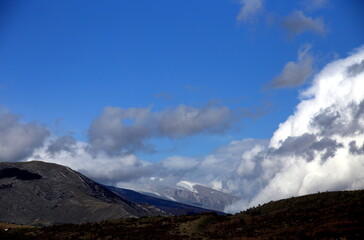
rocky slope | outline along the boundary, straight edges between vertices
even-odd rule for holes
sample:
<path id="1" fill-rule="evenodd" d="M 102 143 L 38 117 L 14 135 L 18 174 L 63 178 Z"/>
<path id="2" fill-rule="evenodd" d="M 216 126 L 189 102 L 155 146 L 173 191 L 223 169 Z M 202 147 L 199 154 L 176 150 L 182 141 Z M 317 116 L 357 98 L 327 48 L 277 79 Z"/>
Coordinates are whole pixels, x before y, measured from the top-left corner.
<path id="1" fill-rule="evenodd" d="M 129 217 L 164 215 L 165 213 L 159 209 L 151 206 L 133 204 L 117 195 L 104 187 L 81 174 L 66 167 L 55 164 L 36 161 L 30 162 L 20 162 L 16 163 L 0 162 L 0 221 L 21 224 L 42 224 L 67 223 L 94 222 L 110 219 L 115 219 Z"/>

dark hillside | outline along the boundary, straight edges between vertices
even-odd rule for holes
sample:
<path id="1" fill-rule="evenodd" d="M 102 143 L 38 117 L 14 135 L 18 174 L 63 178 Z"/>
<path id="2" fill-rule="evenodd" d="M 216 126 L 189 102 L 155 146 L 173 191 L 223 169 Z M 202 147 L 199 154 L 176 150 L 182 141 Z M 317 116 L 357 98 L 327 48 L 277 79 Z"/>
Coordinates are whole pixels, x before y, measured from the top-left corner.
<path id="1" fill-rule="evenodd" d="M 20 162 L 14 163 L 0 162 L 0 221 L 4 222 L 22 224 L 41 224 L 46 225 L 58 223 L 70 223 L 93 222 L 128 217 L 151 216 L 164 214 L 162 211 L 151 206 L 143 205 L 143 206 L 131 203 L 106 188 L 83 175 L 69 168 L 55 164 L 36 161 L 30 162 Z"/>
<path id="2" fill-rule="evenodd" d="M 265 204 L 261 206 L 249 209 L 220 224 L 211 224 L 205 231 L 208 235 L 223 238 L 225 233 L 229 233 L 228 237 L 235 237 L 242 236 L 246 237 L 257 236 L 264 238 L 273 237 L 277 237 L 293 239 L 309 239 L 313 238 L 318 239 L 333 239 L 341 237 L 352 239 L 360 239 L 359 236 L 364 236 L 364 190 L 359 191 L 326 192 L 272 202 Z M 215 231 L 223 227 L 224 231 Z"/>

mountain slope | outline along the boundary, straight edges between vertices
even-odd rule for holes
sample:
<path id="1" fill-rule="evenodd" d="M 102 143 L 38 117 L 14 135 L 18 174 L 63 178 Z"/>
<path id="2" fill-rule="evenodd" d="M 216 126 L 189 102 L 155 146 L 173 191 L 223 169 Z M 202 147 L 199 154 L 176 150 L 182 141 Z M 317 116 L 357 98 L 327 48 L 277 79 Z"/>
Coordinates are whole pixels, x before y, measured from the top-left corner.
<path id="1" fill-rule="evenodd" d="M 99 184 L 89 179 L 83 175 L 66 167 L 60 165 L 36 161 L 31 162 L 22 162 L 14 163 L 0 162 L 0 221 L 22 224 L 41 224 L 66 223 L 95 222 L 110 219 L 115 219 L 129 217 L 149 216 L 163 214 L 160 210 L 147 206 L 139 206 L 128 202 Z"/>
<path id="2" fill-rule="evenodd" d="M 141 204 L 147 204 L 152 205 L 164 211 L 165 212 L 175 216 L 203 213 L 206 212 L 211 212 L 211 210 L 198 207 L 178 202 L 163 199 L 143 194 L 132 190 L 108 186 L 107 188 L 120 196 L 125 199 L 131 202 Z"/>

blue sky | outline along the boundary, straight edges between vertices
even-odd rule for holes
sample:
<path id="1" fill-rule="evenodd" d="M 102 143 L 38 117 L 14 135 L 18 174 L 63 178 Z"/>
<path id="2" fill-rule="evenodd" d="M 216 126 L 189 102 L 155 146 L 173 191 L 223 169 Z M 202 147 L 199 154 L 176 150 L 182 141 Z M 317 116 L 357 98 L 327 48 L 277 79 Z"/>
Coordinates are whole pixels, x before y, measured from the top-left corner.
<path id="1" fill-rule="evenodd" d="M 152 146 L 153 152 L 133 147 L 132 151 L 144 160 L 157 161 L 171 155 L 197 156 L 207 154 L 217 147 L 243 138 L 269 139 L 279 124 L 291 114 L 299 101 L 298 94 L 310 81 L 315 72 L 327 63 L 345 56 L 364 43 L 363 15 L 364 5 L 361 0 L 241 1 L 228 0 L 212 1 L 208 0 L 170 1 L 108 1 L 0 0 L 0 103 L 8 111 L 20 115 L 23 122 L 34 121 L 45 126 L 53 136 L 72 135 L 77 141 L 90 141 L 90 127 L 96 118 L 101 116 L 104 108 L 110 106 L 121 109 L 140 108 L 149 108 L 150 112 L 160 113 L 186 105 L 195 109 L 228 108 L 234 116 L 234 121 L 224 119 L 210 128 L 201 127 L 178 134 L 174 132 L 165 133 L 156 126 L 149 131 L 156 131 L 136 140 Z M 304 77 L 293 82 L 273 84 L 278 75 L 282 81 L 285 65 L 290 62 L 306 66 L 302 73 Z M 248 4 L 257 4 L 261 7 L 248 8 Z M 133 125 L 133 121 L 124 120 L 125 125 Z"/>

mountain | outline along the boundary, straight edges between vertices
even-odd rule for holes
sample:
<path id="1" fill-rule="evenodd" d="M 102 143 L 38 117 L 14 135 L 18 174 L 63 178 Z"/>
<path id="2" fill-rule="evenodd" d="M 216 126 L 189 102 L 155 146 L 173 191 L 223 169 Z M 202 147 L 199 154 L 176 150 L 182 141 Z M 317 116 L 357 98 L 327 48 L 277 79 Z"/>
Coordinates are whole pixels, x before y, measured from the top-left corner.
<path id="1" fill-rule="evenodd" d="M 229 205 L 238 200 L 239 198 L 224 192 L 196 183 L 188 181 L 180 181 L 175 186 L 169 187 L 171 186 L 151 185 L 148 188 L 149 192 L 142 192 L 145 194 L 156 197 L 183 203 L 203 208 L 205 208 L 217 211 L 224 211 L 225 206 Z"/>
<path id="2" fill-rule="evenodd" d="M 212 213 L 175 217 L 160 217 L 125 219 L 114 221 L 106 221 L 98 223 L 91 223 L 72 225 L 58 225 L 42 228 L 30 228 L 22 226 L 12 226 L 0 224 L 0 239 L 35 240 L 61 239 L 65 240 L 90 239 L 157 239 L 161 240 L 168 239 L 213 239 L 217 240 L 232 239 L 291 239 L 295 240 L 306 239 L 364 239 L 364 190 L 358 191 L 327 192 L 269 202 L 261 206 L 254 207 L 234 215 L 219 215 Z"/>
<path id="3" fill-rule="evenodd" d="M 107 186 L 107 188 L 117 194 L 124 199 L 137 204 L 146 204 L 154 206 L 164 211 L 165 212 L 175 216 L 195 214 L 207 212 L 211 212 L 211 210 L 182 203 L 174 201 L 159 198 L 144 194 L 131 190 L 127 189 L 119 188 L 111 186 Z"/>
<path id="4" fill-rule="evenodd" d="M 128 217 L 132 217 L 166 215 L 163 211 L 152 206 L 134 204 L 126 200 L 99 184 L 93 181 L 81 174 L 67 167 L 55 164 L 36 161 L 30 162 L 0 162 L 0 221 L 21 224 L 42 224 L 67 223 L 96 222 L 109 219 L 116 219 Z"/>

